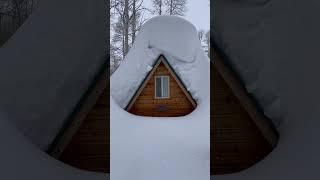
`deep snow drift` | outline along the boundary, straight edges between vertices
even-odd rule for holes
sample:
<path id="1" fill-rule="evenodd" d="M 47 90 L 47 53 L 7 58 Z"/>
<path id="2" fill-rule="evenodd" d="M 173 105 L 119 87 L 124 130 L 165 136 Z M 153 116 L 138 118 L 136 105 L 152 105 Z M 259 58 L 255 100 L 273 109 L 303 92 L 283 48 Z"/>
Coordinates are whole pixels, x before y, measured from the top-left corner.
<path id="1" fill-rule="evenodd" d="M 94 3 L 84 0 L 72 0 L 68 1 L 58 0 L 44 0 L 39 3 L 39 7 L 35 10 L 27 20 L 0 50 L 0 80 L 1 84 L 0 93 L 0 109 L 6 112 L 9 118 L 32 142 L 43 150 L 47 150 L 49 146 L 70 116 L 77 104 L 88 88 L 106 61 L 103 57 L 105 54 L 105 17 L 104 0 L 99 0 Z"/>
<path id="2" fill-rule="evenodd" d="M 89 172 L 73 168 L 58 161 L 43 152 L 53 140 L 67 119 L 105 61 L 102 57 L 105 53 L 105 21 L 105 0 L 90 1 L 86 0 L 41 0 L 39 6 L 8 42 L 0 50 L 0 140 L 2 144 L 0 150 L 0 179 L 11 180 L 56 180 L 60 179 L 77 180 L 105 180 L 108 175 Z"/>
<path id="3" fill-rule="evenodd" d="M 111 107 L 110 111 L 111 121 L 111 179 L 118 180 L 138 179 L 141 180 L 161 180 L 165 179 L 172 180 L 180 179 L 187 180 L 202 180 L 209 179 L 210 136 L 209 123 L 210 119 L 209 92 L 209 59 L 202 49 L 199 41 L 197 37 L 197 32 L 193 25 L 187 21 L 179 17 L 167 16 L 158 16 L 146 22 L 138 35 L 134 44 L 127 55 L 125 59 L 111 77 Z M 164 55 L 180 77 L 198 104 L 197 108 L 189 115 L 181 117 L 166 117 L 162 118 L 137 116 L 130 114 L 123 109 L 126 105 L 160 54 Z"/>
<path id="4" fill-rule="evenodd" d="M 288 179 L 292 180 L 313 179 L 319 179 L 320 146 L 319 142 L 320 132 L 319 109 L 320 105 L 319 96 L 320 89 L 319 80 L 319 70 L 320 24 L 318 18 L 320 14 L 320 3 L 315 0 L 311 0 L 307 2 L 286 0 L 282 1 L 248 1 L 238 2 L 234 1 L 216 0 L 214 6 L 214 38 L 220 48 L 230 57 L 231 63 L 244 81 L 249 92 L 253 94 L 260 104 L 264 111 L 275 123 L 279 131 L 280 137 L 277 147 L 265 159 L 249 169 L 236 174 L 220 176 L 211 176 L 215 180 L 279 180 Z"/>
<path id="5" fill-rule="evenodd" d="M 0 175 L 0 179 L 13 180 L 55 180 L 59 179 L 74 180 L 107 180 L 107 175 L 100 173 L 88 172 L 74 168 L 70 166 L 66 165 L 51 157 L 30 143 L 28 139 L 22 135 L 20 131 L 17 130 L 3 113 L 1 111 L 0 116 L 0 141 L 5 144 L 0 147 L 0 160 L 1 158 L 0 167 L 1 171 Z"/>

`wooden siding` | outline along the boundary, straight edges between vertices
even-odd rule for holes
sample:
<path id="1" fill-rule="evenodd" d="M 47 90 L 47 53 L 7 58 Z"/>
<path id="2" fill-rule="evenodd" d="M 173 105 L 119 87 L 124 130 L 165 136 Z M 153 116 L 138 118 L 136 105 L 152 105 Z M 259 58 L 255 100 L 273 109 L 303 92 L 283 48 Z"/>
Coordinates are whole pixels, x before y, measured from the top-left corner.
<path id="1" fill-rule="evenodd" d="M 238 172 L 251 166 L 266 156 L 272 149 L 270 145 L 263 136 L 250 117 L 221 76 L 214 67 L 211 70 L 211 85 L 212 89 L 211 100 L 211 174 L 221 174 Z"/>
<path id="2" fill-rule="evenodd" d="M 109 122 L 108 113 L 109 111 L 107 107 L 107 96 L 108 92 L 105 91 L 101 96 L 96 104 L 89 113 L 86 118 L 81 125 L 79 129 L 73 137 L 71 141 L 64 150 L 61 156 L 60 155 L 60 160 L 65 163 L 78 168 L 91 171 L 103 172 L 108 173 L 109 171 L 109 158 L 110 160 L 109 143 Z"/>
<path id="3" fill-rule="evenodd" d="M 247 168 L 251 166 L 267 155 L 272 149 L 262 135 L 240 103 L 219 73 L 215 69 L 212 64 L 211 73 L 211 128 L 211 174 L 221 174 L 237 172 Z M 93 171 L 105 172 L 109 173 L 109 162 L 110 158 L 109 145 L 109 118 L 108 109 L 106 101 L 106 97 L 109 92 L 105 92 L 91 111 L 82 125 L 62 154 L 60 160 L 68 164 L 78 168 Z M 168 75 L 165 70 L 159 71 L 159 74 L 163 74 Z M 151 81 L 154 81 L 154 77 L 147 83 L 152 84 Z M 145 97 L 141 99 L 146 99 L 153 103 L 150 99 Z M 154 86 L 152 89 L 149 93 L 154 92 Z M 170 82 L 171 86 L 174 83 Z M 151 95 L 153 99 L 154 94 Z"/>
<path id="4" fill-rule="evenodd" d="M 148 82 L 130 109 L 129 112 L 133 114 L 144 116 L 155 116 L 162 117 L 181 116 L 186 115 L 190 113 L 195 109 L 184 93 L 172 75 L 168 70 L 165 65 L 161 62 Z M 170 91 L 170 98 L 164 99 L 155 99 L 155 75 L 164 75 L 169 76 L 170 82 L 169 81 Z"/>

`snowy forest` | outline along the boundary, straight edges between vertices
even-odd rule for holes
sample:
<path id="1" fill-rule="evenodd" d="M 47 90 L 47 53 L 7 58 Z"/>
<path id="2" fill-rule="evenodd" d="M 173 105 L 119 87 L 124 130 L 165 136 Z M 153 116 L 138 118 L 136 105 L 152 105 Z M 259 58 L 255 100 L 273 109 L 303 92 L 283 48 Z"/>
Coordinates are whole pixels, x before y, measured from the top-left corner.
<path id="1" fill-rule="evenodd" d="M 172 15 L 185 16 L 185 15 L 190 7 L 188 7 L 188 0 L 111 0 L 110 3 L 110 73 L 112 74 L 118 67 L 133 44 L 135 40 L 136 36 L 144 22 L 155 16 L 162 15 Z M 210 46 L 210 35 L 209 30 L 198 29 L 198 37 L 201 42 L 204 49 L 207 53 Z M 147 5 L 146 1 L 151 1 L 151 5 Z"/>

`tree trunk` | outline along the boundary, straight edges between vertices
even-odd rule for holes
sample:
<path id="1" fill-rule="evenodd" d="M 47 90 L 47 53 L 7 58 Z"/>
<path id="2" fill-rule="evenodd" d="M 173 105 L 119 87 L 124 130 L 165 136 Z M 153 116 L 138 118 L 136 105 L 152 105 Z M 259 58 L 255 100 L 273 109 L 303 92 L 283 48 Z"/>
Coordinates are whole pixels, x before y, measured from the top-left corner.
<path id="1" fill-rule="evenodd" d="M 130 0 L 125 0 L 124 7 L 124 55 L 126 55 L 128 53 L 129 49 L 129 3 L 128 1 Z"/>
<path id="2" fill-rule="evenodd" d="M 132 44 L 133 44 L 135 40 L 136 30 L 136 0 L 133 0 L 133 4 L 132 19 Z"/>
<path id="3" fill-rule="evenodd" d="M 123 59 L 122 57 L 123 60 L 126 54 L 125 53 L 125 42 L 124 38 L 125 40 L 124 36 L 125 38 L 124 32 L 123 30 L 122 35 L 122 55 Z"/>
<path id="4" fill-rule="evenodd" d="M 170 0 L 170 15 L 173 15 L 173 0 Z"/>
<path id="5" fill-rule="evenodd" d="M 159 5 L 159 15 L 162 15 L 162 0 L 160 0 Z"/>

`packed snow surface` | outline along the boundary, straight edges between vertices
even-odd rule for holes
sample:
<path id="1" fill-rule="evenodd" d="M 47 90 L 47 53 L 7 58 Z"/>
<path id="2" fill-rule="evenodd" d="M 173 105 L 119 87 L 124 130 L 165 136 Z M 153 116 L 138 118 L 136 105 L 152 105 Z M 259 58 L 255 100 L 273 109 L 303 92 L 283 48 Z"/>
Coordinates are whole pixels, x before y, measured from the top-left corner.
<path id="1" fill-rule="evenodd" d="M 227 55 L 233 68 L 237 71 L 246 85 L 247 89 L 258 101 L 266 115 L 273 120 L 279 131 L 280 137 L 277 147 L 263 160 L 247 170 L 230 175 L 212 176 L 212 180 L 281 180 L 288 179 L 292 180 L 319 179 L 320 146 L 319 141 L 320 133 L 319 129 L 320 125 L 319 116 L 320 103 L 319 98 L 320 86 L 319 81 L 320 73 L 319 69 L 320 25 L 319 21 L 320 11 L 320 4 L 318 0 L 302 1 L 294 1 L 288 0 L 278 1 L 256 0 L 239 2 L 234 1 L 216 0 L 214 6 L 215 15 L 213 21 L 215 26 L 213 37 L 217 44 Z"/>
<path id="2" fill-rule="evenodd" d="M 159 16 L 152 19 L 145 23 L 129 53 L 116 71 L 111 77 L 111 98 L 110 102 L 111 132 L 111 179 L 118 180 L 138 179 L 141 180 L 161 180 L 165 179 L 170 180 L 209 180 L 210 135 L 209 124 L 210 119 L 209 114 L 210 106 L 209 99 L 209 60 L 207 56 L 201 48 L 200 42 L 197 38 L 197 32 L 193 25 L 187 21 L 179 17 L 169 16 Z M 148 117 L 138 116 L 128 113 L 123 109 L 126 105 L 160 54 L 163 54 L 182 80 L 193 97 L 197 102 L 197 107 L 191 114 L 180 117 Z"/>
<path id="3" fill-rule="evenodd" d="M 6 144 L 0 147 L 0 160 L 1 158 L 0 166 L 1 170 L 0 179 L 11 180 L 55 180 L 59 179 L 74 180 L 105 180 L 109 177 L 107 175 L 102 173 L 88 172 L 74 168 L 59 161 L 51 157 L 37 147 L 30 143 L 29 139 L 26 138 L 12 123 L 10 119 L 0 110 L 0 141 Z"/>

